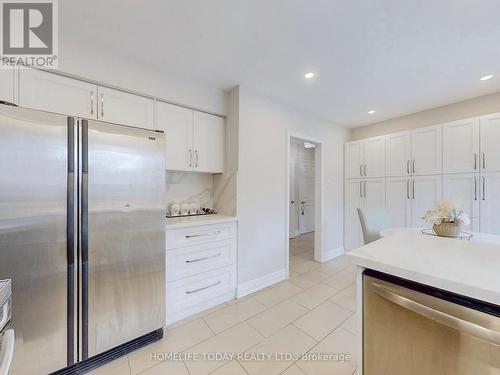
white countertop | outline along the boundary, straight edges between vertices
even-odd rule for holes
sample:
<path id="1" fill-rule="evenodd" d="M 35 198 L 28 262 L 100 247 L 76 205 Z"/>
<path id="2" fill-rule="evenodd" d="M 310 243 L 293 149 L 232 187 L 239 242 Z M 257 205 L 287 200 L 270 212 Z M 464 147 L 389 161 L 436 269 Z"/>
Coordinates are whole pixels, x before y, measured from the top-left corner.
<path id="1" fill-rule="evenodd" d="M 166 229 L 174 229 L 187 227 L 204 225 L 217 224 L 229 222 L 234 222 L 238 220 L 236 217 L 230 216 L 226 216 L 218 214 L 213 215 L 197 216 L 188 217 L 176 218 L 166 218 Z"/>
<path id="2" fill-rule="evenodd" d="M 347 253 L 355 263 L 363 267 L 390 274 L 480 300 L 500 305 L 500 236 L 475 234 L 472 241 L 442 238 L 421 234 L 419 230 L 413 229 L 391 229 L 381 233 L 384 238 Z"/>

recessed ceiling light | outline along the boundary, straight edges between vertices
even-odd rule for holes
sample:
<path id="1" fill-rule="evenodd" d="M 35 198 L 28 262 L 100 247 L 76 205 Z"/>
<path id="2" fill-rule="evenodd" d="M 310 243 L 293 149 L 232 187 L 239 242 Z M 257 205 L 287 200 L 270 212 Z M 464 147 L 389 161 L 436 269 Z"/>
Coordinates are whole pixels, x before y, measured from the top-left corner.
<path id="1" fill-rule="evenodd" d="M 480 78 L 481 81 L 485 81 L 490 79 L 493 78 L 493 75 L 487 75 Z"/>
<path id="2" fill-rule="evenodd" d="M 315 75 L 315 73 L 311 72 L 306 73 L 304 76 L 306 79 L 310 79 L 314 77 Z"/>
<path id="3" fill-rule="evenodd" d="M 373 114 L 377 111 L 373 110 L 370 110 L 369 109 L 368 114 Z"/>

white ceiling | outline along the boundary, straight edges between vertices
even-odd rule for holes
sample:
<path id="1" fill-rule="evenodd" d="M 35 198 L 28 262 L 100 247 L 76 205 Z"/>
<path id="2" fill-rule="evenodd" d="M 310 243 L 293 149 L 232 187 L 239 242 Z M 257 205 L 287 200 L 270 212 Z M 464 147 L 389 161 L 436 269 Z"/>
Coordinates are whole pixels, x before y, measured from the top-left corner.
<path id="1" fill-rule="evenodd" d="M 500 1 L 495 0 L 171 0 L 64 0 L 59 2 L 61 40 L 84 47 L 107 51 L 121 58 L 126 58 L 156 69 L 164 69 L 217 88 L 228 89 L 240 84 L 338 124 L 354 127 L 450 103 L 500 90 Z M 302 75 L 309 71 L 317 72 L 313 81 L 306 81 Z M 478 79 L 487 74 L 496 74 L 492 80 L 482 82 Z M 367 115 L 368 109 L 376 109 L 376 115 Z"/>

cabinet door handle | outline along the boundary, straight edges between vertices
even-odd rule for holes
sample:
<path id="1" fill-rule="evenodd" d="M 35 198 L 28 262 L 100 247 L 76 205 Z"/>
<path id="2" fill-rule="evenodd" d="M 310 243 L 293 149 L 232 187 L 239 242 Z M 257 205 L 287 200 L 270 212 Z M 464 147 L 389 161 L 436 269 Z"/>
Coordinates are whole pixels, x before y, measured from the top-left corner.
<path id="1" fill-rule="evenodd" d="M 474 176 L 474 200 L 476 201 L 478 200 L 477 191 L 477 178 L 478 177 Z"/>
<path id="2" fill-rule="evenodd" d="M 362 191 L 363 187 L 363 181 L 360 181 L 360 188 L 359 190 L 360 194 L 360 198 L 363 198 L 363 191 L 362 193 L 363 189 Z"/>
<path id="3" fill-rule="evenodd" d="M 407 160 L 407 166 L 406 164 L 407 174 L 410 174 L 410 160 Z"/>
<path id="4" fill-rule="evenodd" d="M 199 161 L 198 154 L 198 150 L 195 150 L 195 168 L 198 168 L 198 159 Z"/>
<path id="5" fill-rule="evenodd" d="M 365 179 L 364 184 L 364 198 L 367 198 L 367 182 Z"/>
<path id="6" fill-rule="evenodd" d="M 486 156 L 484 151 L 482 154 L 483 163 L 483 167 L 482 167 L 484 171 L 486 168 Z"/>
<path id="7" fill-rule="evenodd" d="M 410 197 L 410 193 L 409 189 L 410 190 L 409 186 L 410 184 L 410 180 L 406 180 L 406 186 L 407 198 L 409 201 Z"/>
<path id="8" fill-rule="evenodd" d="M 185 263 L 193 263 L 209 259 L 214 258 L 221 256 L 221 253 L 217 253 L 217 254 L 211 256 L 200 258 L 195 259 L 191 260 L 186 260 Z"/>
<path id="9" fill-rule="evenodd" d="M 91 106 L 90 111 L 91 115 L 95 114 L 94 113 L 94 92 L 95 91 L 91 90 L 90 103 L 90 108 Z"/>
<path id="10" fill-rule="evenodd" d="M 188 160 L 189 166 L 191 169 L 192 165 L 192 151 L 193 150 L 189 149 L 188 154 Z"/>
<path id="11" fill-rule="evenodd" d="M 367 166 L 368 165 L 364 164 L 364 175 L 366 178 L 367 174 Z"/>
<path id="12" fill-rule="evenodd" d="M 413 186 L 412 193 L 412 197 L 414 201 L 416 198 L 416 191 L 415 193 L 416 188 L 415 179 L 413 179 L 413 183 L 412 186 L 413 184 L 412 188 Z"/>
<path id="13" fill-rule="evenodd" d="M 478 156 L 477 153 L 474 153 L 474 170 L 478 170 L 477 169 Z"/>
<path id="14" fill-rule="evenodd" d="M 486 178 L 484 177 L 482 177 L 483 183 L 482 196 L 482 200 L 485 201 L 486 199 Z"/>
<path id="15" fill-rule="evenodd" d="M 222 281 L 220 280 L 215 283 L 209 285 L 201 288 L 185 292 L 186 294 L 190 294 L 205 290 L 220 284 Z"/>
<path id="16" fill-rule="evenodd" d="M 221 233 L 221 231 L 216 231 L 214 232 L 204 233 L 202 234 L 186 235 L 185 236 L 186 239 L 193 238 L 209 236 L 222 234 Z"/>
<path id="17" fill-rule="evenodd" d="M 101 93 L 101 117 L 104 117 L 104 95 L 105 94 Z"/>
<path id="18" fill-rule="evenodd" d="M 414 158 L 413 161 L 412 166 L 413 174 L 417 173 L 415 172 L 416 170 L 416 162 Z"/>
<path id="19" fill-rule="evenodd" d="M 363 174 L 363 164 L 360 164 L 360 175 L 362 178 Z"/>

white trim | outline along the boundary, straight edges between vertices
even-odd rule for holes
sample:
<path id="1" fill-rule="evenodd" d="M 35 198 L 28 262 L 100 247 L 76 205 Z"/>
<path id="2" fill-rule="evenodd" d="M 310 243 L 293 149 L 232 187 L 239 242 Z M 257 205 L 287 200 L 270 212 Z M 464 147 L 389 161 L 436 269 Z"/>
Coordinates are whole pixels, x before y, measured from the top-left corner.
<path id="1" fill-rule="evenodd" d="M 278 271 L 265 275 L 253 280 L 238 285 L 237 290 L 237 299 L 241 298 L 265 288 L 272 285 L 284 280 L 287 278 L 287 269 L 283 269 Z"/>
<path id="2" fill-rule="evenodd" d="M 320 261 L 325 262 L 335 258 L 344 254 L 345 252 L 345 250 L 343 246 L 340 247 L 328 250 L 324 253 L 324 258 Z"/>

